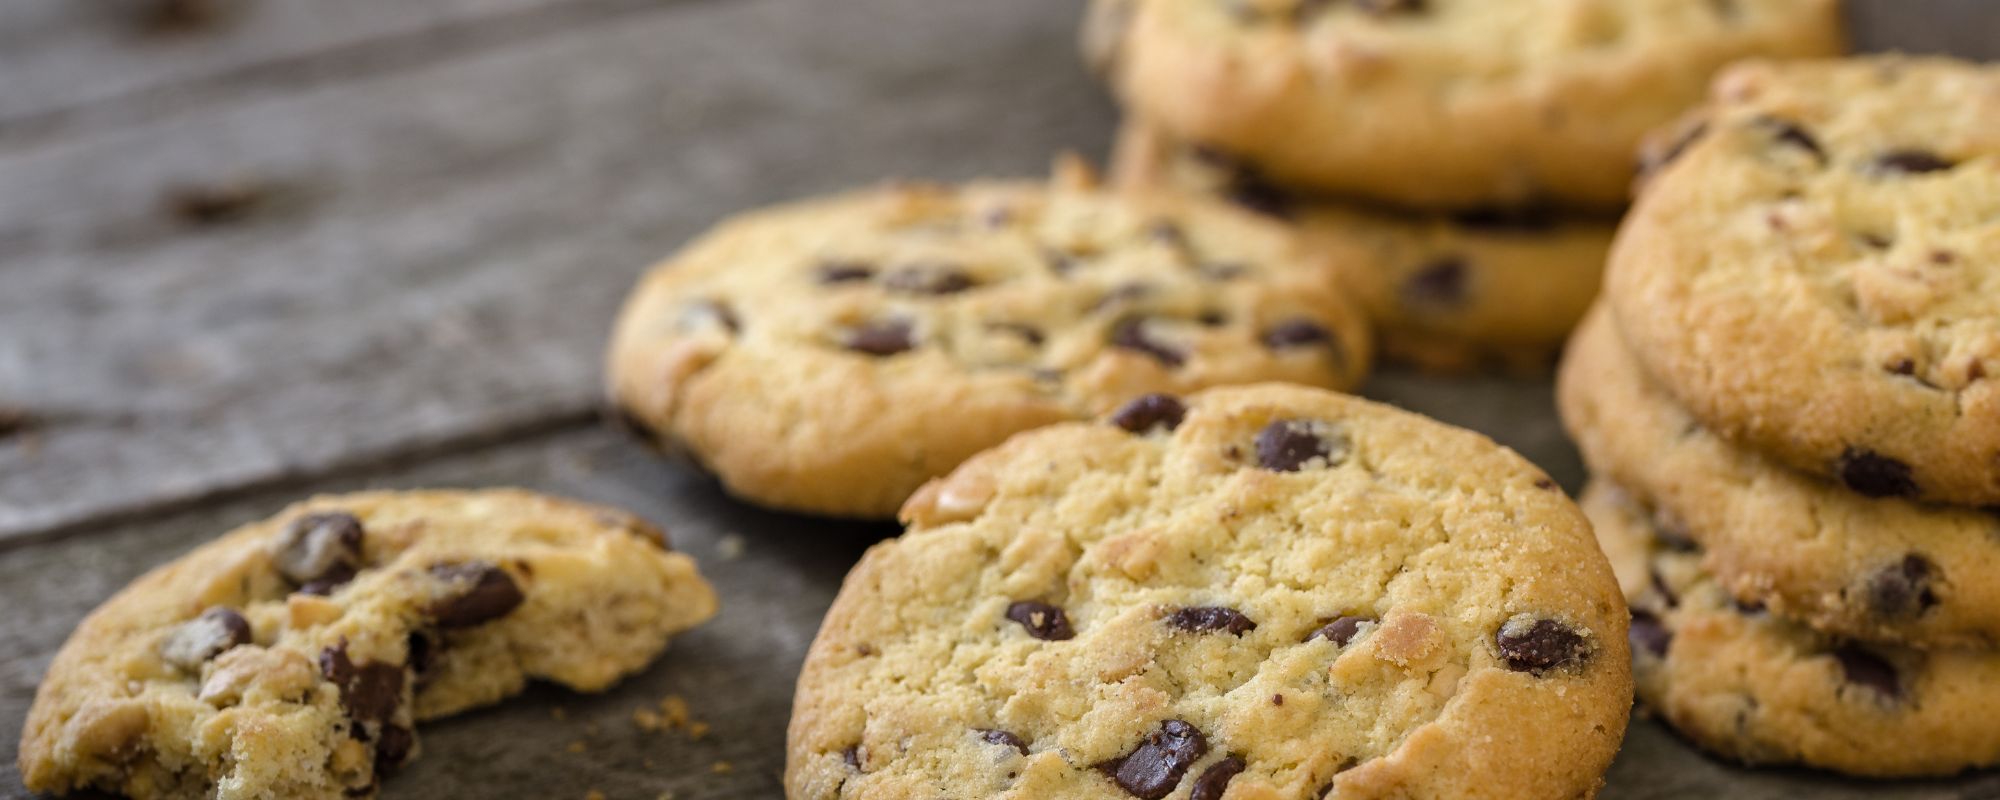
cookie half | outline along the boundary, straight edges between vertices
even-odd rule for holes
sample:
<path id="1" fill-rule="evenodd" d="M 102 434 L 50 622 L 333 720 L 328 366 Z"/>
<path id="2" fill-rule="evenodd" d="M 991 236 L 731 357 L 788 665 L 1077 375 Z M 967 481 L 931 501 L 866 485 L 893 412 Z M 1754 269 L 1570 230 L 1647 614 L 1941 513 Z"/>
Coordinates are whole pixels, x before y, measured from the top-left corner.
<path id="1" fill-rule="evenodd" d="M 1120 183 L 1191 191 L 1218 196 L 1293 226 L 1307 251 L 1327 259 L 1375 323 L 1382 358 L 1444 373 L 1499 367 L 1501 371 L 1547 374 L 1570 330 L 1595 298 L 1616 223 L 1609 218 L 1538 210 L 1493 209 L 1445 214 L 1400 213 L 1345 201 L 1309 197 L 1281 189 L 1251 167 L 1226 154 L 1176 143 L 1143 123 L 1127 122 L 1119 137 L 1115 162 Z"/>
<path id="2" fill-rule="evenodd" d="M 1831 477 L 1867 496 L 1921 498 L 1970 505 L 2000 504 L 2000 274 L 2000 133 L 2000 68 L 1946 60 L 1882 56 L 1852 60 L 1740 66 L 1718 81 L 1709 106 L 1658 143 L 1661 164 L 1624 225 L 1607 273 L 1607 294 L 1633 352 L 1675 397 L 1710 429 L 1801 470 Z"/>
<path id="3" fill-rule="evenodd" d="M 1869 777 L 1941 776 L 2000 762 L 2000 661 L 1991 650 L 1951 649 L 1921 651 L 1827 636 L 1769 610 L 1740 604 L 1701 568 L 1701 555 L 1660 537 L 1640 509 L 1616 489 L 1601 483 L 1590 486 L 1581 500 L 1633 606 L 1630 632 L 1639 700 L 1704 749 L 1751 764 L 1800 764 Z"/>
<path id="4" fill-rule="evenodd" d="M 1213 385 L 1279 380 L 1332 388 L 1354 387 L 1367 372 L 1371 346 L 1365 318 L 1321 261 L 1302 257 L 1283 228 L 1224 204 L 1153 193 L 1114 194 L 1068 181 L 1055 184 L 990 183 L 961 186 L 890 186 L 751 213 L 722 225 L 651 272 L 630 299 L 613 337 L 609 369 L 614 398 L 636 419 L 716 472 L 730 492 L 763 505 L 822 514 L 888 518 L 922 483 L 1021 430 L 1102 413 L 1146 392 L 1186 392 Z"/>
<path id="5" fill-rule="evenodd" d="M 1703 567 L 1736 596 L 1836 634 L 1916 646 L 1992 646 L 2000 641 L 2000 588 L 1984 576 L 2000 574 L 2000 516 L 1988 511 L 1864 497 L 1830 482 L 1794 471 L 1719 438 L 1696 421 L 1645 375 L 1626 350 L 1608 314 L 1600 309 L 1589 316 L 1570 346 L 1558 381 L 1558 401 L 1566 424 L 1592 470 L 1617 482 L 1654 513 L 1663 528 L 1703 549 Z"/>
<path id="6" fill-rule="evenodd" d="M 1096 0 L 1085 34 L 1086 52 L 1133 113 L 1179 137 L 1240 155 L 1288 183 L 1423 208 L 1454 208 L 1546 202 L 1603 209 L 1623 205 L 1635 168 L 1634 152 L 1645 133 L 1699 102 L 1713 73 L 1738 58 L 1837 55 L 1845 46 L 1837 0 L 1513 0 Z"/>
<path id="7" fill-rule="evenodd" d="M 673 635 L 710 617 L 716 600 L 689 557 L 669 551 L 663 533 L 626 513 L 511 490 L 384 492 L 318 497 L 236 530 L 138 579 L 87 617 L 56 656 L 37 692 L 22 738 L 19 767 L 28 788 L 49 793 L 95 788 L 137 798 L 348 798 L 373 797 L 383 776 L 416 755 L 415 723 L 494 703 L 541 679 L 581 691 L 599 691 L 653 661 Z"/>
<path id="8" fill-rule="evenodd" d="M 926 487 L 903 510 L 909 531 L 872 549 L 848 576 L 802 668 L 790 731 L 786 784 L 791 800 L 844 797 L 1149 798 L 1581 797 L 1593 794 L 1622 737 L 1630 699 L 1624 603 L 1579 511 L 1542 472 L 1484 437 L 1371 402 L 1319 390 L 1272 384 L 1141 399 L 1096 423 L 1068 423 L 1018 436 Z"/>

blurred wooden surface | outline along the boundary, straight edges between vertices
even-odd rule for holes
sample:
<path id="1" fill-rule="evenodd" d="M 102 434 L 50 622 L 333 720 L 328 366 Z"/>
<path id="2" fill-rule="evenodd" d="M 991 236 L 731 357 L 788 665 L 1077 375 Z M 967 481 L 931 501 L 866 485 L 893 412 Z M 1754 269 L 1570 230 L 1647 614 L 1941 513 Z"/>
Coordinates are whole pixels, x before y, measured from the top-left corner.
<path id="1" fill-rule="evenodd" d="M 597 420 L 600 351 L 613 309 L 641 269 L 714 220 L 746 206 L 888 178 L 1036 174 L 1062 148 L 1100 154 L 1116 117 L 1071 54 L 1076 0 L 9 0 L 0 6 L 0 609 L 0 797 L 25 797 L 10 759 L 39 674 L 77 619 L 132 577 L 234 524 L 263 516 L 303 494 L 371 486 L 517 484 L 629 507 L 666 526 L 721 587 L 725 610 L 642 676 L 601 697 L 548 691 L 425 729 L 423 758 L 386 788 L 387 797 L 544 796 L 776 798 L 792 679 L 821 614 L 854 556 L 893 529 L 773 515 L 730 502 L 704 477 L 661 459 Z M 1744 771 L 1708 760 L 1642 719 L 1612 775 L 1605 797 L 2000 797 L 2000 776 L 1924 784 L 1848 784 L 1807 773 Z M 1439 380 L 1387 374 L 1366 393 L 1496 435 L 1575 488 L 1582 474 L 1537 382 Z M 1867 46 L 2000 53 L 2000 7 L 1988 0 L 1869 0 L 1853 10 Z M 672 692 L 686 697 L 715 730 L 702 740 L 636 731 L 630 713 Z"/>

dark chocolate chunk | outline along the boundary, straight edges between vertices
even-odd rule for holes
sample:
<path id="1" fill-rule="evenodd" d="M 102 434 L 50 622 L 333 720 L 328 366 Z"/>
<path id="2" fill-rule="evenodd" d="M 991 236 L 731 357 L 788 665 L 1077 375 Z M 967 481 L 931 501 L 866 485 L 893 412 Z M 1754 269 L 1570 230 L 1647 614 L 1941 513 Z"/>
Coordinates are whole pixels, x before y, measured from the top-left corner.
<path id="1" fill-rule="evenodd" d="M 1919 492 L 1909 466 L 1903 462 L 1862 448 L 1849 447 L 1839 457 L 1835 466 L 1842 480 L 1850 489 L 1870 497 L 1913 497 Z"/>
<path id="2" fill-rule="evenodd" d="M 1008 731 L 996 729 L 980 729 L 981 740 L 987 743 L 1008 747 L 1017 751 L 1022 755 L 1028 755 L 1030 751 L 1027 744 L 1017 735 Z"/>
<path id="3" fill-rule="evenodd" d="M 306 515 L 294 520 L 280 532 L 272 550 L 273 563 L 280 573 L 296 584 L 305 584 L 339 575 L 352 576 L 362 563 L 363 527 L 358 518 L 345 512 L 327 512 Z"/>
<path id="4" fill-rule="evenodd" d="M 1511 620 L 1500 627 L 1496 634 L 1496 642 L 1499 652 L 1509 669 L 1539 674 L 1564 666 L 1582 663 L 1589 654 L 1589 644 L 1584 636 L 1564 623 L 1544 618 L 1532 620 Z"/>
<path id="5" fill-rule="evenodd" d="M 1167 720 L 1127 755 L 1101 763 L 1096 766 L 1128 793 L 1143 800 L 1161 800 L 1176 788 L 1189 768 L 1207 752 L 1208 746 L 1205 736 L 1191 724 L 1181 720 Z"/>
<path id="6" fill-rule="evenodd" d="M 1011 604 L 1006 612 L 1006 618 L 1019 624 L 1034 638 L 1051 641 L 1069 640 L 1075 636 L 1074 631 L 1063 609 L 1052 605 L 1035 601 L 1018 601 Z"/>
<path id="7" fill-rule="evenodd" d="M 846 747 L 841 753 L 843 761 L 852 769 L 858 772 L 862 770 L 862 761 L 859 750 L 859 744 Z"/>
<path id="8" fill-rule="evenodd" d="M 911 324 L 902 320 L 879 320 L 862 324 L 848 331 L 843 342 L 848 349 L 874 356 L 883 357 L 894 355 L 910 350 L 915 346 Z"/>
<path id="9" fill-rule="evenodd" d="M 1758 124 L 1769 130 L 1777 142 L 1805 150 L 1820 162 L 1826 161 L 1826 153 L 1814 137 L 1798 123 L 1775 117 L 1766 116 L 1758 119 Z"/>
<path id="10" fill-rule="evenodd" d="M 390 774 L 407 762 L 415 743 L 414 733 L 407 728 L 392 724 L 384 724 L 378 734 L 376 742 L 375 771 L 378 777 Z"/>
<path id="11" fill-rule="evenodd" d="M 1262 333 L 1261 340 L 1266 347 L 1275 350 L 1280 350 L 1312 346 L 1326 343 L 1332 340 L 1332 334 L 1318 323 L 1305 319 L 1291 319 L 1273 325 Z"/>
<path id="12" fill-rule="evenodd" d="M 889 275 L 883 285 L 891 291 L 909 294 L 938 295 L 954 294 L 973 288 L 977 284 L 967 273 L 955 267 L 940 265 L 920 265 L 903 268 Z"/>
<path id="13" fill-rule="evenodd" d="M 1237 775 L 1245 770 L 1246 764 L 1242 758 L 1231 755 L 1206 768 L 1196 779 L 1190 793 L 1190 800 L 1221 800 L 1228 784 Z"/>
<path id="14" fill-rule="evenodd" d="M 1915 149 L 1906 149 L 1886 152 L 1879 155 L 1869 164 L 1869 171 L 1885 175 L 1898 175 L 1917 174 L 1948 170 L 1955 166 L 1954 163 L 1928 151 Z"/>
<path id="15" fill-rule="evenodd" d="M 1461 257 L 1449 256 L 1428 263 L 1404 281 L 1401 293 L 1405 304 L 1416 308 L 1431 309 L 1455 308 L 1463 304 L 1469 295 L 1467 284 L 1468 265 Z"/>
<path id="16" fill-rule="evenodd" d="M 1648 611 L 1640 609 L 1632 609 L 1628 638 L 1634 652 L 1647 652 L 1656 657 L 1663 657 L 1669 649 L 1673 635 L 1657 616 Z"/>
<path id="17" fill-rule="evenodd" d="M 1322 464 L 1327 467 L 1336 466 L 1346 459 L 1347 444 L 1346 439 L 1329 425 L 1305 420 L 1277 420 L 1268 424 L 1256 437 L 1255 444 L 1259 464 L 1266 469 L 1283 472 L 1296 472 L 1311 464 Z"/>
<path id="18" fill-rule="evenodd" d="M 1344 615 L 1334 619 L 1315 630 L 1306 637 L 1305 641 L 1323 638 L 1340 647 L 1344 647 L 1352 641 L 1363 625 L 1371 625 L 1379 621 L 1374 617 L 1358 615 Z"/>
<path id="19" fill-rule="evenodd" d="M 1840 666 L 1843 679 L 1849 684 L 1870 689 L 1891 700 L 1900 699 L 1903 693 L 1897 669 L 1885 659 L 1854 644 L 1846 644 L 1838 647 L 1831 653 Z"/>
<path id="20" fill-rule="evenodd" d="M 817 273 L 818 282 L 822 284 L 834 284 L 867 281 L 874 275 L 874 268 L 869 264 L 853 261 L 828 261 L 820 264 Z"/>
<path id="21" fill-rule="evenodd" d="M 525 598 L 517 583 L 504 569 L 487 562 L 469 562 L 438 564 L 429 567 L 430 574 L 446 584 L 446 590 L 432 602 L 427 612 L 437 626 L 448 629 L 476 626 L 504 616 L 522 604 Z"/>
<path id="22" fill-rule="evenodd" d="M 1152 336 L 1147 330 L 1144 318 L 1134 317 L 1118 322 L 1111 331 L 1109 341 L 1113 346 L 1146 354 L 1170 368 L 1181 366 L 1185 361 L 1185 354 L 1177 348 Z"/>
<path id="23" fill-rule="evenodd" d="M 429 634 L 421 631 L 412 631 L 407 638 L 407 663 L 413 675 L 416 685 L 421 687 L 427 684 L 436 661 L 438 645 Z"/>
<path id="24" fill-rule="evenodd" d="M 1127 403 L 1111 415 L 1110 420 L 1113 424 L 1129 432 L 1140 434 L 1146 433 L 1157 427 L 1162 427 L 1169 432 L 1176 429 L 1183 420 L 1188 409 L 1173 395 L 1154 393 L 1141 396 Z"/>
<path id="25" fill-rule="evenodd" d="M 392 717 L 401 703 L 405 677 L 405 670 L 397 665 L 375 662 L 356 664 L 351 661 L 344 643 L 324 649 L 319 657 L 322 676 L 340 688 L 342 707 L 352 719 L 359 722 L 382 722 Z"/>
<path id="26" fill-rule="evenodd" d="M 1933 586 L 1936 567 L 1930 560 L 1917 553 L 1909 553 L 1897 563 L 1884 567 L 1872 576 L 1867 585 L 1867 598 L 1872 610 L 1883 617 L 1900 618 L 1914 617 L 1936 606 L 1939 602 Z"/>
<path id="27" fill-rule="evenodd" d="M 1257 624 L 1238 610 L 1226 607 L 1189 607 L 1176 610 L 1167 617 L 1169 624 L 1182 630 L 1193 632 L 1225 632 L 1240 637 L 1245 633 L 1256 628 Z"/>
<path id="28" fill-rule="evenodd" d="M 236 646 L 250 643 L 253 639 L 251 626 L 241 614 L 229 608 L 218 606 L 208 609 L 198 616 L 179 625 L 161 642 L 159 653 L 166 662 L 194 671 L 207 661 Z"/>

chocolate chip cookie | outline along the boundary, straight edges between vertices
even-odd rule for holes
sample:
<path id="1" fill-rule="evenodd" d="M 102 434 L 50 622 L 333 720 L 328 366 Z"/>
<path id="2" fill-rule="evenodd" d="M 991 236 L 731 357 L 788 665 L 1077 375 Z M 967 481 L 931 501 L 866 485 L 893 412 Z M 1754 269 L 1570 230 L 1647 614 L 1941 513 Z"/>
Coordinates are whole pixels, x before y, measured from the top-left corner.
<path id="1" fill-rule="evenodd" d="M 23 734 L 19 763 L 25 784 L 35 791 L 105 790 L 136 798 L 349 798 L 374 796 L 381 779 L 418 752 L 413 724 L 502 700 L 535 679 L 595 692 L 653 661 L 672 635 L 712 616 L 716 600 L 689 557 L 669 551 L 663 533 L 626 513 L 510 490 L 369 493 L 315 498 L 230 533 L 142 577 L 90 614 L 59 652 L 42 682 Z"/>
<path id="2" fill-rule="evenodd" d="M 1113 194 L 1069 176 L 1053 184 L 981 183 L 963 186 L 889 186 L 747 214 L 700 239 L 647 276 L 624 310 L 611 346 L 610 373 L 614 398 L 641 423 L 714 470 L 731 493 L 768 506 L 825 514 L 887 518 L 922 483 L 1015 433 L 1054 422 L 1091 417 L 1140 395 L 1272 379 L 1341 389 L 1355 386 L 1367 372 L 1371 344 L 1364 317 L 1320 261 L 1303 259 L 1282 227 L 1223 204 L 1152 192 Z"/>
<path id="3" fill-rule="evenodd" d="M 2000 574 L 2000 517 L 1989 511 L 1919 504 L 1899 499 L 1873 499 L 1783 467 L 1754 452 L 1729 444 L 1700 425 L 1643 374 L 1624 347 L 1608 315 L 1599 309 L 1586 319 L 1570 346 L 1559 378 L 1558 405 L 1591 470 L 1616 481 L 1652 512 L 1671 540 L 1702 549 L 1704 569 L 1742 601 L 1757 603 L 1831 633 L 1916 646 L 1992 646 L 2000 641 L 2000 587 L 1985 576 Z"/>
<path id="4" fill-rule="evenodd" d="M 1484 437 L 1366 401 L 1309 388 L 1271 384 L 1141 398 L 1097 423 L 1066 423 L 1018 436 L 926 486 L 902 509 L 909 531 L 872 549 L 849 575 L 805 661 L 791 723 L 786 783 L 791 800 L 924 797 L 1063 798 L 1578 797 L 1593 793 L 1623 734 L 1630 697 L 1624 603 L 1579 511 L 1542 472 Z"/>
<path id="5" fill-rule="evenodd" d="M 1548 202 L 1586 207 L 1622 205 L 1634 172 L 1634 152 L 1645 133 L 1699 102 L 1711 76 L 1725 64 L 1746 57 L 1827 56 L 1843 50 L 1838 0 L 1512 0 L 1098 0 L 1085 35 L 1086 54 L 1108 78 L 1131 112 L 1180 138 L 1238 154 L 1290 183 L 1417 207 L 1449 208 Z"/>
<path id="6" fill-rule="evenodd" d="M 2000 381 L 2000 307 L 2000 193 L 1993 190 L 2000 149 L 2000 68 L 1940 59 L 1873 57 L 1851 60 L 1741 66 L 1718 80 L 1709 106 L 1656 143 L 1656 169 L 1622 231 L 1607 274 L 1607 292 L 1630 347 L 1652 374 L 1710 430 L 1802 470 L 1829 477 L 1866 496 L 1922 498 L 1968 505 L 2000 504 Z"/>
<path id="7" fill-rule="evenodd" d="M 1540 209 L 1466 210 L 1451 214 L 1402 213 L 1283 190 L 1239 160 L 1218 151 L 1175 144 L 1144 124 L 1128 122 L 1120 135 L 1115 162 L 1120 183 L 1190 190 L 1220 196 L 1294 226 L 1308 252 L 1327 258 L 1374 321 L 1382 357 L 1442 373 L 1496 367 L 1504 371 L 1546 374 L 1569 331 L 1595 298 L 1615 227 L 1613 219 Z"/>
<path id="8" fill-rule="evenodd" d="M 2000 690 L 2000 654 L 1980 649 L 1915 650 L 1828 636 L 1763 608 L 1743 605 L 1700 568 L 1701 556 L 1650 530 L 1644 513 L 1614 489 L 1602 484 L 1589 487 L 1581 500 L 1633 606 L 1630 633 L 1639 700 L 1703 748 L 1750 764 L 1801 764 L 1870 777 L 1944 775 L 2000 762 Z"/>

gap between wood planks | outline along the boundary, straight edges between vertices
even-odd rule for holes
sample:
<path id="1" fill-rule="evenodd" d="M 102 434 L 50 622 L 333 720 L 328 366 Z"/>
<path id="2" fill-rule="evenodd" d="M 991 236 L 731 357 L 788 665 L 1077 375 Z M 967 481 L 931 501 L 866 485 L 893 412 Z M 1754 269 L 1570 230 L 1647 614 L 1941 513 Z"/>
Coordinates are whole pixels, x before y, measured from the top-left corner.
<path id="1" fill-rule="evenodd" d="M 471 57 L 525 41 L 617 23 L 632 17 L 721 0 L 577 0 L 571 2 L 392 34 L 385 37 L 246 64 L 183 82 L 149 87 L 79 104 L 0 120 L 0 151 L 27 149 L 49 141 L 74 135 L 80 129 L 133 126 L 211 106 L 247 93 L 265 94 L 303 91 Z"/>
<path id="2" fill-rule="evenodd" d="M 609 422 L 613 413 L 599 399 L 548 410 L 530 418 L 501 421 L 488 428 L 449 435 L 440 438 L 356 453 L 309 471 L 278 470 L 258 477 L 208 487 L 183 495 L 162 497 L 129 504 L 109 506 L 38 529 L 28 529 L 0 538 L 0 553 L 82 535 L 90 530 L 133 521 L 141 517 L 182 513 L 203 505 L 253 494 L 307 486 L 391 467 L 405 469 L 422 462 L 439 460 L 483 450 L 497 449 Z"/>

